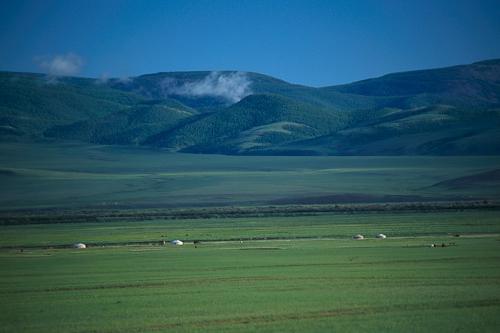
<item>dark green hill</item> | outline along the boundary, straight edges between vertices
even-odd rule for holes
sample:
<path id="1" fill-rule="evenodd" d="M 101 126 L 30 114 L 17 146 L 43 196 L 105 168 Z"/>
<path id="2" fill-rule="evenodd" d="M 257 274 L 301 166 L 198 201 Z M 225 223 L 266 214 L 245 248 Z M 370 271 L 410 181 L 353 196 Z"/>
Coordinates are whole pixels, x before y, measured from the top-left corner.
<path id="1" fill-rule="evenodd" d="M 376 112 L 378 115 L 343 129 L 333 134 L 291 144 L 285 149 L 314 151 L 319 154 L 340 155 L 480 155 L 500 154 L 500 110 L 490 110 L 460 109 L 450 106 L 438 105 L 438 106 L 419 108 L 408 110 L 383 109 Z"/>
<path id="2" fill-rule="evenodd" d="M 100 117 L 77 122 L 69 125 L 55 126 L 45 132 L 46 136 L 54 138 L 63 139 L 78 140 L 92 143 L 105 144 L 136 145 L 142 144 L 145 139 L 152 135 L 170 128 L 176 125 L 182 120 L 192 116 L 197 112 L 193 110 L 181 105 L 174 107 L 175 103 L 159 103 L 150 105 L 144 104 L 132 107 Z"/>
<path id="3" fill-rule="evenodd" d="M 323 107 L 333 107 L 340 110 L 369 109 L 386 103 L 390 99 L 382 97 L 360 96 L 355 96 L 351 94 L 324 90 L 290 83 L 268 76 L 257 73 L 248 72 L 226 71 L 211 72 L 207 71 L 199 71 L 197 72 L 164 72 L 139 76 L 128 80 L 109 80 L 109 86 L 129 92 L 133 92 L 146 98 L 158 99 L 173 98 L 202 112 L 209 112 L 219 110 L 232 104 L 251 94 L 273 94 L 280 95 L 311 104 Z"/>
<path id="4" fill-rule="evenodd" d="M 333 91 L 372 97 L 392 97 L 397 101 L 395 97 L 399 97 L 399 107 L 408 107 L 427 106 L 431 104 L 446 104 L 455 106 L 484 107 L 498 106 L 500 102 L 500 60 L 490 60 L 467 65 L 463 65 L 444 68 L 397 73 L 344 85 L 329 87 L 322 89 L 329 92 Z"/>
<path id="5" fill-rule="evenodd" d="M 77 121 L 101 116 L 121 110 L 142 100 L 139 96 L 110 88 L 96 83 L 95 79 L 69 78 L 50 78 L 39 74 L 0 72 L 0 138 L 22 138 L 37 139 L 42 137 L 45 130 L 56 125 L 68 124 Z"/>
<path id="6" fill-rule="evenodd" d="M 223 153 L 248 153 L 256 149 L 282 143 L 326 134 L 344 127 L 350 118 L 345 114 L 294 100 L 283 96 L 275 95 L 250 95 L 239 102 L 224 110 L 206 115 L 173 130 L 163 132 L 146 140 L 146 144 L 177 149 L 188 152 Z"/>
<path id="7" fill-rule="evenodd" d="M 143 75 L 136 77 L 124 79 L 112 79 L 107 82 L 110 87 L 139 95 L 147 99 L 175 99 L 188 106 L 203 112 L 212 110 L 229 105 L 231 103 L 220 96 L 200 93 L 193 95 L 187 93 L 187 89 L 183 90 L 184 85 L 201 82 L 209 76 L 211 72 L 206 71 L 192 72 L 165 72 Z"/>

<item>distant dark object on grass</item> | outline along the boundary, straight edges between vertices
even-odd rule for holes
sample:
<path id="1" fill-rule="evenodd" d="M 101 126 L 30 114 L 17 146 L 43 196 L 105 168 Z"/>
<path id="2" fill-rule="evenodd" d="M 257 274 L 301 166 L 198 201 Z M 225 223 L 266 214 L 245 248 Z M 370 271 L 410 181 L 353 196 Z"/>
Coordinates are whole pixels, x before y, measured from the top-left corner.
<path id="1" fill-rule="evenodd" d="M 444 244 L 446 243 L 436 244 L 435 243 L 431 244 L 431 247 L 434 248 L 439 247 L 443 247 L 441 248 L 452 246 L 456 246 L 456 243 L 453 242 L 453 243 Z"/>

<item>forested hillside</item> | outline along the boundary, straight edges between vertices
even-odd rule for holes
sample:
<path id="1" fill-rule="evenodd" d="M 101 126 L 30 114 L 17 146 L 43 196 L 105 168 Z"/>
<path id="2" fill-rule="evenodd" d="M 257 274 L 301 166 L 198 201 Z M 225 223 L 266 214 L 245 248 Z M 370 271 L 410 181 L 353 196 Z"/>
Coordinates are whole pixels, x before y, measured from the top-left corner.
<path id="1" fill-rule="evenodd" d="M 320 88 L 306 87 L 256 73 L 228 71 L 216 72 L 165 72 L 128 78 L 103 80 L 90 78 L 52 77 L 40 74 L 0 72 L 0 140 L 5 141 L 23 141 L 74 140 L 100 144 L 143 145 L 183 152 L 266 155 L 403 155 L 426 154 L 439 155 L 500 154 L 500 60 L 490 60 L 467 65 L 391 74 L 350 84 Z"/>

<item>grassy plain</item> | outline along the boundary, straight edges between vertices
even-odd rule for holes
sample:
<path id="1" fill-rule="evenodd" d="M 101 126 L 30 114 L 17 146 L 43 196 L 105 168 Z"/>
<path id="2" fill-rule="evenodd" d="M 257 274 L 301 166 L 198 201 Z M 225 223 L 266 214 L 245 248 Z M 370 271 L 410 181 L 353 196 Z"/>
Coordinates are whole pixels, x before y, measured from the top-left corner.
<path id="1" fill-rule="evenodd" d="M 471 212 L 329 215 L 302 217 L 248 219 L 207 219 L 110 223 L 102 224 L 0 226 L 0 245 L 25 244 L 55 244 L 79 241 L 98 242 L 155 239 L 166 233 L 169 239 L 191 235 L 204 239 L 280 235 L 294 236 L 337 237 L 329 239 L 217 242 L 204 242 L 195 248 L 193 244 L 182 246 L 129 246 L 91 247 L 85 250 L 62 249 L 0 250 L 0 319 L 2 332 L 293 332 L 342 331 L 427 332 L 435 329 L 444 332 L 494 332 L 500 324 L 500 224 L 497 211 L 475 211 Z M 349 238 L 356 233 L 364 233 L 369 239 L 357 242 Z M 389 239 L 377 240 L 372 237 L 379 232 L 388 233 Z M 454 244 L 447 247 L 431 248 L 430 243 Z"/>
<path id="2" fill-rule="evenodd" d="M 229 218 L 189 219 L 147 219 L 163 208 L 178 207 L 191 211 L 193 206 L 227 206 L 228 212 L 239 207 L 256 209 L 262 205 L 280 206 L 300 204 L 373 202 L 382 206 L 388 201 L 490 200 L 499 198 L 500 157 L 255 157 L 176 154 L 155 150 L 73 144 L 10 144 L 0 144 L 0 207 L 2 219 L 12 224 L 0 226 L 0 332 L 357 332 L 426 332 L 437 330 L 444 332 L 495 332 L 500 324 L 500 210 L 470 208 L 463 211 L 338 212 L 303 215 Z M 159 246 L 159 241 L 177 239 L 203 241 L 195 247 L 191 242 L 181 247 Z M 91 246 L 85 250 L 49 248 L 83 241 Z M 97 222 L 71 223 L 86 214 L 95 214 Z M 358 232 L 370 238 L 362 241 L 350 240 Z M 117 213 L 114 218 L 99 218 L 100 212 Z M 375 240 L 374 235 L 381 232 L 390 236 L 385 240 Z M 54 224 L 66 212 L 67 223 Z M 430 248 L 431 243 L 451 245 L 446 247 Z"/>
<path id="3" fill-rule="evenodd" d="M 2 186 L 0 193 L 0 209 L 103 207 L 181 207 L 216 205 L 243 205 L 356 202 L 450 200 L 498 198 L 500 194 L 500 178 L 482 179 L 459 186 L 437 186 L 436 184 L 459 177 L 500 169 L 500 156 L 452 157 L 418 156 L 372 157 L 257 157 L 178 154 L 155 150 L 73 144 L 42 144 L 2 143 L 0 147 L 0 179 Z"/>
<path id="4" fill-rule="evenodd" d="M 427 213 L 405 212 L 398 213 L 336 214 L 324 214 L 309 216 L 266 217 L 250 218 L 225 218 L 174 220 L 161 220 L 118 222 L 46 224 L 16 225 L 1 226 L 0 247 L 16 247 L 68 245 L 78 242 L 94 244 L 144 242 L 153 242 L 158 243 L 163 239 L 181 239 L 209 241 L 233 239 L 233 240 L 255 238 L 348 238 L 357 233 L 373 235 L 383 232 L 395 237 L 419 237 L 431 235 L 445 237 L 459 233 L 466 233 L 470 235 L 491 234 L 500 233 L 500 213 L 497 209 L 490 211 L 435 212 Z"/>

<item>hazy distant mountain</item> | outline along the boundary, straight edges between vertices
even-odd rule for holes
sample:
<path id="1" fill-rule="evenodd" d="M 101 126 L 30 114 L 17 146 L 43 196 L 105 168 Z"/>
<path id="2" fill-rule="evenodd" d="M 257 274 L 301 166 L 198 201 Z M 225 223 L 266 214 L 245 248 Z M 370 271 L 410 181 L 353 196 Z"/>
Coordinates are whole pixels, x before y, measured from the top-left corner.
<path id="1" fill-rule="evenodd" d="M 347 154 L 360 155 L 427 154 L 500 154 L 500 60 L 489 60 L 468 65 L 392 74 L 344 85 L 316 88 L 292 84 L 262 74 L 230 71 L 216 72 L 180 72 L 151 74 L 130 78 L 103 80 L 71 77 L 55 78 L 39 74 L 0 72 L 0 139 L 33 141 L 42 140 L 78 140 L 91 143 L 154 146 L 183 152 L 273 155 Z"/>

